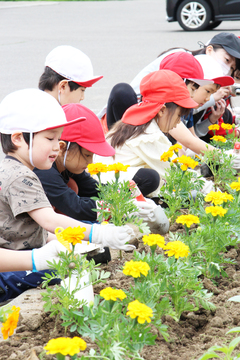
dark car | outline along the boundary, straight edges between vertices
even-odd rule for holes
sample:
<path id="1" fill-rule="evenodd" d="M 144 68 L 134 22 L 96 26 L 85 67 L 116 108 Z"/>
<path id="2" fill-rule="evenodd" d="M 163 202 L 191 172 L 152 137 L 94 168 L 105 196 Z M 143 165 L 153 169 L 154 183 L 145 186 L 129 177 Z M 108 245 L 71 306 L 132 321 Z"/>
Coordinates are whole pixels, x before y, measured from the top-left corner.
<path id="1" fill-rule="evenodd" d="M 177 21 L 184 30 L 191 31 L 197 31 L 216 28 L 223 20 L 240 20 L 240 0 L 199 0 L 195 1 L 187 0 L 166 0 L 167 21 L 172 22 Z"/>

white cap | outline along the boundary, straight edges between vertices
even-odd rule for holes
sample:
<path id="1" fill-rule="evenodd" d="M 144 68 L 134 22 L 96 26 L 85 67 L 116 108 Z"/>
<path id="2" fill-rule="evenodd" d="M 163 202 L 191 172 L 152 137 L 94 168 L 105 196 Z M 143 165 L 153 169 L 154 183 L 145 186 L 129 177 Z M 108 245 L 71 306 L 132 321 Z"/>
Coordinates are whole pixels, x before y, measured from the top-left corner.
<path id="1" fill-rule="evenodd" d="M 64 126 L 68 126 L 76 122 L 87 119 L 84 117 L 78 118 L 70 122 L 67 122 L 65 114 L 62 108 L 54 97 L 38 89 L 25 89 L 16 91 L 6 96 L 0 104 L 0 133 L 7 134 L 12 134 L 18 132 L 23 132 L 32 133 Z"/>
<path id="2" fill-rule="evenodd" d="M 197 59 L 201 65 L 204 73 L 204 79 L 208 79 L 213 81 L 211 82 L 222 86 L 228 86 L 233 85 L 234 81 L 234 79 L 230 76 L 223 76 L 223 72 L 221 67 L 219 63 L 212 57 L 210 55 L 202 54 L 201 55 L 197 55 L 196 54 L 195 59 Z"/>
<path id="3" fill-rule="evenodd" d="M 93 76 L 93 69 L 91 61 L 89 57 L 81 51 L 71 46 L 66 45 L 62 45 L 55 48 L 48 54 L 45 61 L 45 65 L 67 79 L 72 81 L 83 87 L 90 87 L 96 82 L 104 76 Z"/>

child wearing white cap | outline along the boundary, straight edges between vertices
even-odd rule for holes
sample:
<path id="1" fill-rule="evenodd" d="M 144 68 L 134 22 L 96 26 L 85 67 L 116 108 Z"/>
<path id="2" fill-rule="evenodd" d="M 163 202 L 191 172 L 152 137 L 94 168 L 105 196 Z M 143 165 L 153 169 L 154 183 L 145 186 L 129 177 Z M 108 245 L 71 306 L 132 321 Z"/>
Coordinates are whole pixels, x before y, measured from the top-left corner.
<path id="1" fill-rule="evenodd" d="M 35 273 L 48 268 L 47 260 L 58 259 L 57 254 L 64 249 L 55 239 L 54 232 L 57 227 L 73 227 L 84 226 L 86 230 L 84 240 L 97 244 L 115 249 L 132 250 L 133 246 L 124 244 L 134 237 L 133 231 L 129 226 L 117 227 L 111 225 L 85 224 L 63 215 L 55 213 L 45 194 L 39 179 L 32 171 L 35 166 L 41 169 L 49 169 L 57 157 L 59 150 L 59 140 L 64 126 L 70 126 L 76 122 L 85 121 L 85 117 L 79 117 L 72 121 L 67 122 L 64 112 L 55 99 L 44 92 L 36 89 L 26 89 L 12 93 L 3 99 L 0 105 L 0 122 L 1 144 L 6 157 L 0 164 L 1 179 L 0 204 L 0 249 L 0 267 L 0 271 L 11 271 L 30 270 Z M 0 277 L 0 302 L 15 296 L 27 288 L 38 286 L 41 281 L 42 273 L 16 292 L 17 279 L 11 288 L 9 273 L 6 277 L 1 272 Z M 16 250 L 26 250 L 17 254 Z"/>
<path id="2" fill-rule="evenodd" d="M 85 53 L 74 47 L 67 45 L 62 45 L 53 49 L 47 56 L 45 62 L 45 69 L 39 80 L 39 89 L 49 93 L 62 105 L 70 103 L 78 103 L 84 99 L 84 93 L 86 88 L 91 86 L 96 82 L 100 80 L 103 76 L 94 76 L 92 64 L 90 58 Z"/>

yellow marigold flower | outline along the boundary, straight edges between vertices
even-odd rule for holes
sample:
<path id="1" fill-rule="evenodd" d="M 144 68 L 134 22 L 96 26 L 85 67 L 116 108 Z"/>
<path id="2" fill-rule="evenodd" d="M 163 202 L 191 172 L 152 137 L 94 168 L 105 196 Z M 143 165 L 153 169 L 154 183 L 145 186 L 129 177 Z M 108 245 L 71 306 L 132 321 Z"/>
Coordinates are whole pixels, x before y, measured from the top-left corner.
<path id="1" fill-rule="evenodd" d="M 231 201 L 233 201 L 233 196 L 225 192 L 223 193 L 219 191 L 216 192 L 212 191 L 206 195 L 206 196 L 204 200 L 207 202 L 211 202 L 215 205 L 220 205 L 224 202 Z"/>
<path id="2" fill-rule="evenodd" d="M 163 153 L 160 158 L 160 161 L 164 161 L 165 162 L 169 161 L 169 157 L 170 159 L 173 155 L 173 151 L 169 150 L 169 151 Z"/>
<path id="3" fill-rule="evenodd" d="M 173 163 L 177 163 L 178 162 L 178 158 L 175 158 L 174 160 L 173 158 L 171 162 Z"/>
<path id="4" fill-rule="evenodd" d="M 234 127 L 233 126 L 232 124 L 222 123 L 221 126 L 224 130 L 230 130 Z"/>
<path id="5" fill-rule="evenodd" d="M 205 208 L 205 211 L 207 214 L 210 213 L 214 216 L 217 216 L 218 215 L 222 217 L 226 214 L 228 210 L 223 208 L 220 206 L 210 206 Z"/>
<path id="6" fill-rule="evenodd" d="M 11 309 L 11 313 L 9 314 L 7 319 L 2 325 L 1 331 L 2 331 L 3 336 L 4 340 L 8 339 L 8 337 L 13 335 L 15 329 L 16 329 L 19 317 L 19 315 L 20 307 L 13 306 Z"/>
<path id="7" fill-rule="evenodd" d="M 108 287 L 100 291 L 100 296 L 104 298 L 106 300 L 111 300 L 116 301 L 118 297 L 121 301 L 122 300 L 127 297 L 126 296 L 125 292 L 120 289 L 114 289 L 110 287 Z"/>
<path id="8" fill-rule="evenodd" d="M 87 167 L 90 174 L 91 175 L 95 175 L 101 172 L 105 172 L 106 174 L 107 170 L 107 165 L 100 163 L 91 163 L 93 164 L 89 164 Z"/>
<path id="9" fill-rule="evenodd" d="M 219 142 L 226 142 L 226 138 L 222 136 L 218 135 L 215 135 L 211 138 L 209 139 Z"/>
<path id="10" fill-rule="evenodd" d="M 84 351 L 87 347 L 86 342 L 82 339 L 78 337 L 70 338 L 62 337 L 60 337 L 56 339 L 51 339 L 44 348 L 47 352 L 47 354 L 61 354 L 65 356 L 68 355 L 73 356 L 77 354 L 82 350 Z"/>
<path id="11" fill-rule="evenodd" d="M 176 144 L 171 146 L 170 146 L 169 150 L 172 151 L 178 152 L 179 149 L 182 149 L 182 145 L 178 144 Z"/>
<path id="12" fill-rule="evenodd" d="M 64 240 L 67 241 L 73 245 L 75 245 L 78 243 L 82 244 L 82 238 L 83 240 L 85 236 L 84 232 L 87 230 L 85 229 L 87 228 L 78 226 L 78 227 L 71 228 L 73 227 L 69 227 L 62 231 L 61 234 Z"/>
<path id="13" fill-rule="evenodd" d="M 165 251 L 166 249 L 165 255 L 166 253 L 169 257 L 174 255 L 177 260 L 180 257 L 187 257 L 189 254 L 189 247 L 180 241 L 172 241 L 174 242 L 169 242 L 164 248 Z"/>
<path id="14" fill-rule="evenodd" d="M 176 220 L 177 223 L 180 223 L 184 225 L 186 224 L 187 228 L 188 227 L 189 229 L 192 224 L 196 224 L 200 223 L 199 217 L 197 216 L 193 216 L 195 215 L 187 214 L 189 215 L 184 215 L 178 216 L 178 218 Z"/>
<path id="15" fill-rule="evenodd" d="M 128 276 L 131 276 L 135 278 L 140 277 L 142 273 L 145 276 L 147 276 L 148 272 L 150 269 L 148 263 L 141 261 L 135 261 L 131 260 L 131 261 L 125 263 L 125 265 L 123 269 L 123 273 Z"/>
<path id="16" fill-rule="evenodd" d="M 141 303 L 137 300 L 134 301 L 128 304 L 128 310 L 126 314 L 127 315 L 131 317 L 133 319 L 137 318 L 138 323 L 143 324 L 146 320 L 149 324 L 151 321 L 151 319 L 149 318 L 153 317 L 153 312 L 151 308 L 146 305 Z"/>
<path id="17" fill-rule="evenodd" d="M 181 167 L 182 171 L 186 171 L 189 167 L 193 169 L 198 165 L 198 162 L 193 159 L 192 158 L 185 155 L 181 155 L 183 156 L 177 158 L 177 162 L 182 164 Z"/>
<path id="18" fill-rule="evenodd" d="M 146 244 L 150 246 L 158 245 L 161 249 L 165 244 L 165 242 L 164 237 L 158 234 L 151 234 L 147 235 L 144 235 L 142 239 L 144 244 Z"/>
<path id="19" fill-rule="evenodd" d="M 207 128 L 210 130 L 219 130 L 220 128 L 221 127 L 217 124 L 212 124 L 214 125 L 211 125 Z"/>
<path id="20" fill-rule="evenodd" d="M 232 182 L 230 185 L 230 186 L 233 190 L 240 191 L 240 176 L 238 179 L 238 182 Z"/>
<path id="21" fill-rule="evenodd" d="M 107 170 L 110 171 L 115 171 L 115 173 L 119 173 L 117 172 L 122 171 L 126 172 L 129 166 L 130 168 L 130 165 L 123 165 L 123 164 L 118 162 L 118 163 L 113 164 L 108 166 Z"/>

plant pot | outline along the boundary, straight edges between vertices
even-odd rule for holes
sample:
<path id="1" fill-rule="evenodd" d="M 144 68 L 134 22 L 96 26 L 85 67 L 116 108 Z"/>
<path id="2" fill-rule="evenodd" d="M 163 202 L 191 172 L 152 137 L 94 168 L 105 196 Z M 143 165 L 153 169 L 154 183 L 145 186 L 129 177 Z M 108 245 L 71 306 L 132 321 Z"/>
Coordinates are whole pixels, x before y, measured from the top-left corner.
<path id="1" fill-rule="evenodd" d="M 75 298 L 80 301 L 82 300 L 86 300 L 87 301 L 87 305 L 89 305 L 89 303 L 94 301 L 94 297 L 93 288 L 92 284 L 89 283 L 89 273 L 85 272 L 84 273 L 78 285 L 79 288 L 81 285 L 81 289 L 77 291 L 74 295 Z M 71 293 L 76 288 L 79 275 L 75 274 L 71 274 L 70 291 Z M 68 288 L 69 284 L 69 277 L 65 278 L 61 283 L 64 288 Z"/>

